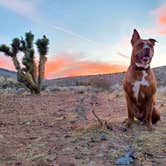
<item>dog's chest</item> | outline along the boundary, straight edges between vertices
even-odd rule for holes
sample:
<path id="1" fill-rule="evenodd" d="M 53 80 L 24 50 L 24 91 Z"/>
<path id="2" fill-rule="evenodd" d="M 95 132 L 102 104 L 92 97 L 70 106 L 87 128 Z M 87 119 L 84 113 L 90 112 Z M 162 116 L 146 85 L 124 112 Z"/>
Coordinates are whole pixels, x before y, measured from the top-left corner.
<path id="1" fill-rule="evenodd" d="M 146 94 L 145 93 L 142 89 L 141 91 L 141 87 L 149 87 L 150 85 L 149 81 L 145 78 L 149 75 L 148 74 L 146 71 L 143 71 L 141 80 L 138 80 L 134 82 L 133 82 L 132 86 L 133 85 L 132 89 L 133 93 L 133 95 L 136 99 L 137 101 L 140 94 L 141 96 L 139 97 L 144 98 Z"/>

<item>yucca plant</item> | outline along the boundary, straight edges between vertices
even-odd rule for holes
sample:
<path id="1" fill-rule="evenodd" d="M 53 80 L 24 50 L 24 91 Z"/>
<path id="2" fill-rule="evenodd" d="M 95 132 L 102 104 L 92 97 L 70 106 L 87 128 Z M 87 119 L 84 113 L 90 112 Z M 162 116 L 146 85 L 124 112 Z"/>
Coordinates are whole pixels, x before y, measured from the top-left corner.
<path id="1" fill-rule="evenodd" d="M 21 39 L 17 38 L 14 38 L 10 46 L 8 46 L 4 44 L 0 45 L 0 51 L 4 53 L 7 56 L 11 57 L 13 61 L 13 63 L 17 71 L 17 77 L 18 81 L 24 83 L 27 88 L 30 89 L 31 93 L 35 94 L 39 94 L 40 93 L 42 78 L 43 80 L 44 74 L 45 64 L 47 59 L 46 56 L 48 51 L 49 39 L 44 35 L 41 39 L 37 39 L 36 44 L 39 54 L 38 75 L 37 73 L 37 69 L 34 53 L 35 55 L 34 46 L 34 36 L 31 32 L 27 32 L 26 31 L 24 39 L 23 36 Z M 22 59 L 23 68 L 21 66 L 17 56 L 19 52 L 22 52 L 24 55 Z"/>

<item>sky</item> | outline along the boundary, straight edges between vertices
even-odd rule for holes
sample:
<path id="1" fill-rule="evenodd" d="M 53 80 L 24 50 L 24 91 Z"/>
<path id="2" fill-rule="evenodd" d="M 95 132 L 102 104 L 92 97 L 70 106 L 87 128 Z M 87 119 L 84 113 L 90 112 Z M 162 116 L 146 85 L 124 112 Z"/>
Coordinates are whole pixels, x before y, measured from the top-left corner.
<path id="1" fill-rule="evenodd" d="M 73 76 L 120 72 L 121 71 L 125 71 L 130 62 L 131 50 L 132 48 L 130 42 L 134 27 L 136 28 L 140 34 L 142 38 L 155 38 L 158 42 L 155 47 L 155 54 L 151 66 L 156 67 L 166 65 L 166 0 L 85 0 L 11 0 L 0 0 L 0 17 L 1 21 L 0 40 L 0 44 L 4 43 L 9 45 L 14 37 L 21 37 L 26 32 L 31 30 L 35 35 L 35 40 L 45 34 L 50 40 L 49 51 L 47 56 L 48 58 L 45 71 L 45 77 L 49 79 L 53 78 Z M 14 70 L 14 67 L 10 58 L 0 53 L 0 67 Z"/>

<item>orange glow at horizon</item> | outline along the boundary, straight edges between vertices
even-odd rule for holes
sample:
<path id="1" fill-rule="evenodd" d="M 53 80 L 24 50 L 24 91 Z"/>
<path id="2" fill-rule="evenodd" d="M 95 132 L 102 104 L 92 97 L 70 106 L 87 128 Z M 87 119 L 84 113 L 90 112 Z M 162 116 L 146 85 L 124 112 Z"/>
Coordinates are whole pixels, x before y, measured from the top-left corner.
<path id="1" fill-rule="evenodd" d="M 60 70 L 61 67 L 64 66 L 65 62 L 64 58 L 58 58 L 60 59 L 55 59 L 50 61 L 50 60 L 46 62 L 45 71 L 45 76 L 47 79 L 47 75 L 48 76 L 50 72 L 52 72 Z"/>
<path id="2" fill-rule="evenodd" d="M 0 67 L 3 68 L 11 70 L 15 70 L 15 68 L 11 59 L 2 55 L 2 56 L 0 60 Z"/>
<path id="3" fill-rule="evenodd" d="M 74 56 L 66 54 L 59 55 L 53 59 L 49 59 L 46 63 L 45 70 L 45 78 L 48 79 L 58 78 L 67 77 L 79 76 L 88 75 L 105 74 L 110 73 L 121 72 L 126 70 L 126 65 L 115 64 L 113 63 L 99 62 L 85 61 L 81 61 L 79 55 L 78 56 Z M 2 57 L 0 60 L 0 66 L 1 68 L 5 68 L 11 70 L 15 70 L 15 68 L 11 59 L 7 57 Z"/>
<path id="4" fill-rule="evenodd" d="M 88 75 L 103 74 L 119 72 L 125 71 L 127 67 L 126 66 L 126 65 L 111 64 L 102 62 L 81 61 L 78 60 L 72 57 L 73 58 L 65 57 L 56 57 L 56 58 L 46 63 L 45 72 L 45 77 L 49 79 L 53 78 L 64 77 L 68 77 L 79 76 Z"/>

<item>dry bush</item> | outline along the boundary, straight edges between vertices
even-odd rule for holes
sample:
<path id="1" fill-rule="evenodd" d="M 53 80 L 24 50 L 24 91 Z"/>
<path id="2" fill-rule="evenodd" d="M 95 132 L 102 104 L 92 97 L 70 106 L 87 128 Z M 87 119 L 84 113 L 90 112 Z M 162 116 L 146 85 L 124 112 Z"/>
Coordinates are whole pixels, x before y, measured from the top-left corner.
<path id="1" fill-rule="evenodd" d="M 2 91 L 0 91 L 0 103 L 3 103 L 6 98 L 6 96 L 4 92 Z"/>
<path id="2" fill-rule="evenodd" d="M 91 86 L 101 90 L 110 90 L 110 82 L 108 80 L 101 78 L 95 78 L 91 80 L 90 83 Z"/>
<path id="3" fill-rule="evenodd" d="M 157 96 L 160 98 L 166 98 L 166 86 L 162 87 L 160 87 L 157 92 Z"/>
<path id="4" fill-rule="evenodd" d="M 90 86 L 92 84 L 90 82 L 80 81 L 76 81 L 76 86 Z"/>

